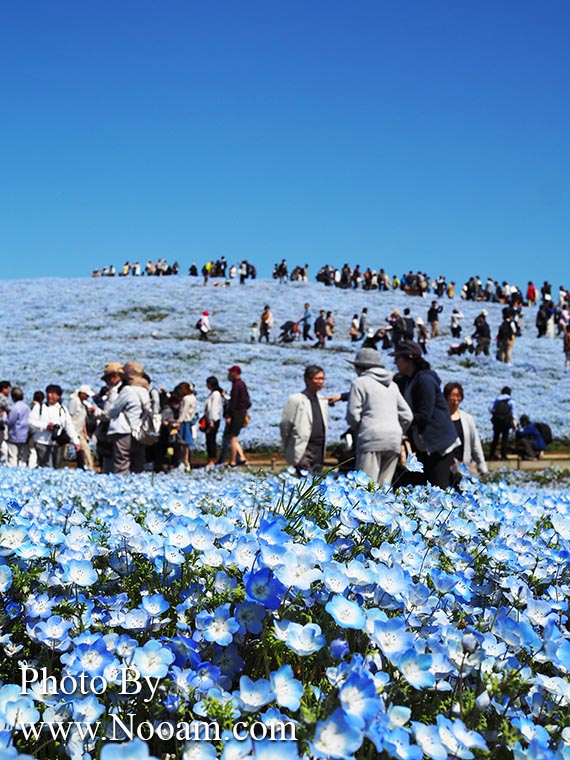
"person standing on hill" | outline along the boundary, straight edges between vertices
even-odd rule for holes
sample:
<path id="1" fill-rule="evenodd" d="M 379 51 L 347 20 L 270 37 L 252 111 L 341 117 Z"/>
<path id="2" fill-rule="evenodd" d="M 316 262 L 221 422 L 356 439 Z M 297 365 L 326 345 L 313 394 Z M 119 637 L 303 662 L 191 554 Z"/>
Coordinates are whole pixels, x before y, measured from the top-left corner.
<path id="1" fill-rule="evenodd" d="M 512 349 L 515 341 L 515 327 L 513 322 L 513 318 L 510 312 L 505 309 L 503 321 L 499 327 L 497 338 L 497 358 L 499 361 L 509 365 L 511 364 Z"/>
<path id="2" fill-rule="evenodd" d="M 489 357 L 490 353 L 490 346 L 491 338 L 490 327 L 486 320 L 488 313 L 489 312 L 484 308 L 474 321 L 475 330 L 472 336 L 477 342 L 475 351 L 476 357 L 482 353 Z"/>
<path id="3" fill-rule="evenodd" d="M 304 341 L 311 340 L 310 332 L 311 324 L 312 317 L 309 303 L 305 303 L 303 316 L 299 319 L 297 324 L 302 324 L 302 328 L 303 332 L 302 335 Z"/>
<path id="4" fill-rule="evenodd" d="M 272 330 L 274 322 L 272 313 L 271 313 L 269 305 L 265 305 L 264 310 L 260 318 L 259 339 L 260 343 L 264 338 L 267 343 L 269 343 L 271 330 Z"/>
<path id="5" fill-rule="evenodd" d="M 490 449 L 490 460 L 497 460 L 496 452 L 498 443 L 500 438 L 501 444 L 501 460 L 507 460 L 509 430 L 512 428 L 517 429 L 515 404 L 511 396 L 511 391 L 510 387 L 506 386 L 502 388 L 500 395 L 495 398 L 489 408 L 493 430 L 493 437 Z"/>
<path id="6" fill-rule="evenodd" d="M 436 300 L 433 300 L 427 314 L 427 321 L 430 326 L 431 330 L 431 338 L 433 339 L 439 335 L 439 315 L 443 310 L 443 304 L 438 304 Z"/>

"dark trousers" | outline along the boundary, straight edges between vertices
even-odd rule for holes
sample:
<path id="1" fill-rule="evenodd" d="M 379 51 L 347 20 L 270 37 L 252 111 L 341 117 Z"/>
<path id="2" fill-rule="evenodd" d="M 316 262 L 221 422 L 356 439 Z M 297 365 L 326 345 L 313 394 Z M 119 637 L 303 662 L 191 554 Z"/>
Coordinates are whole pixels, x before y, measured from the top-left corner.
<path id="1" fill-rule="evenodd" d="M 508 449 L 508 441 L 510 426 L 509 424 L 501 424 L 493 423 L 493 438 L 491 443 L 490 452 L 491 459 L 496 456 L 496 450 L 500 438 L 501 442 L 501 458 L 506 460 Z"/>
<path id="2" fill-rule="evenodd" d="M 217 455 L 217 450 L 216 439 L 218 431 L 220 424 L 219 420 L 215 422 L 213 427 L 208 427 L 206 431 L 206 447 L 209 460 L 210 459 L 216 459 Z"/>
<path id="3" fill-rule="evenodd" d="M 57 468 L 59 463 L 60 455 L 60 447 L 56 444 L 47 444 L 49 445 L 35 443 L 37 459 L 37 467 L 46 467 Z"/>
<path id="4" fill-rule="evenodd" d="M 451 485 L 451 468 L 454 460 L 452 451 L 444 456 L 438 453 L 429 454 L 426 452 L 418 452 L 417 456 L 418 460 L 424 464 L 424 473 L 425 482 L 444 489 Z"/>

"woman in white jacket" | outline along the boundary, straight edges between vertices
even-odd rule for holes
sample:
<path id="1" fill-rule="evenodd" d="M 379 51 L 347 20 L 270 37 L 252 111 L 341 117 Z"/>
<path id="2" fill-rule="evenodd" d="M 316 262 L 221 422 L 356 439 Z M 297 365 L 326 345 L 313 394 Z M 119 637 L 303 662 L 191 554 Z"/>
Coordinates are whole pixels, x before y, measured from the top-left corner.
<path id="1" fill-rule="evenodd" d="M 471 415 L 459 408 L 464 396 L 463 386 L 457 382 L 450 382 L 445 385 L 443 392 L 450 411 L 451 418 L 455 425 L 461 444 L 454 452 L 455 463 L 464 463 L 473 474 L 486 475 L 488 471 L 479 435 L 477 431 L 474 419 Z"/>
<path id="2" fill-rule="evenodd" d="M 209 376 L 206 381 L 207 387 L 210 392 L 205 402 L 204 414 L 206 425 L 205 433 L 206 437 L 206 445 L 208 457 L 207 467 L 215 466 L 217 458 L 217 449 L 216 440 L 217 434 L 223 414 L 223 405 L 222 390 L 216 376 Z"/>

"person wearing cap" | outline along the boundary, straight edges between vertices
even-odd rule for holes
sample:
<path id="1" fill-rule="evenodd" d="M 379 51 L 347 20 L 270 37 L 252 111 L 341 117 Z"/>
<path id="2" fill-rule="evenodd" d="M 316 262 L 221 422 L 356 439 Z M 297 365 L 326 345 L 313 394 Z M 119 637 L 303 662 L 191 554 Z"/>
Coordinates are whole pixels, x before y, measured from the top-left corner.
<path id="1" fill-rule="evenodd" d="M 323 468 L 328 422 L 328 400 L 318 395 L 325 383 L 325 373 L 322 367 L 315 365 L 308 365 L 304 372 L 305 389 L 288 397 L 284 408 L 280 424 L 280 433 L 287 463 L 297 469 L 298 474 L 303 470 L 311 472 L 319 471 Z"/>
<path id="2" fill-rule="evenodd" d="M 379 483 L 390 484 L 397 466 L 403 435 L 412 422 L 413 414 L 393 380 L 393 374 L 384 368 L 379 352 L 373 348 L 360 348 L 353 363 L 357 376 L 352 382 L 348 402 L 346 418 L 356 442 L 356 469 L 364 471 L 372 480 Z"/>
<path id="3" fill-rule="evenodd" d="M 93 405 L 89 406 L 86 401 L 94 396 L 94 392 L 89 385 L 83 384 L 71 394 L 68 409 L 73 426 L 79 438 L 80 448 L 77 454 L 77 464 L 79 468 L 94 471 L 94 462 L 87 432 L 87 422 L 88 416 L 94 412 L 95 408 Z"/>
<path id="4" fill-rule="evenodd" d="M 198 321 L 199 339 L 203 341 L 208 341 L 208 334 L 211 329 L 209 318 L 209 310 L 204 310 L 201 316 Z"/>
<path id="5" fill-rule="evenodd" d="M 46 387 L 45 397 L 48 402 L 36 405 L 31 411 L 29 421 L 30 427 L 34 432 L 33 438 L 37 456 L 37 466 L 57 468 L 61 460 L 62 451 L 64 444 L 55 437 L 60 432 L 64 431 L 69 442 L 75 446 L 77 452 L 80 448 L 79 438 L 74 428 L 68 411 L 61 403 L 63 392 L 61 387 L 56 384 L 51 384 Z"/>
<path id="6" fill-rule="evenodd" d="M 479 315 L 475 318 L 474 323 L 475 330 L 471 337 L 477 341 L 475 353 L 477 357 L 482 353 L 489 357 L 490 353 L 490 347 L 491 337 L 490 328 L 486 320 L 488 313 L 487 309 L 483 309 Z"/>
<path id="7" fill-rule="evenodd" d="M 399 374 L 396 380 L 405 399 L 413 412 L 413 419 L 411 427 L 411 438 L 419 460 L 424 464 L 424 481 L 443 488 L 450 486 L 454 450 L 460 443 L 455 427 L 451 419 L 447 403 L 442 393 L 440 379 L 423 357 L 421 347 L 413 341 L 403 341 L 393 354 Z"/>
<path id="8" fill-rule="evenodd" d="M 151 404 L 149 392 L 149 382 L 144 376 L 144 368 L 137 362 L 128 362 L 123 366 L 122 383 L 119 392 L 108 413 L 110 420 L 108 432 L 109 438 L 112 443 L 112 452 L 113 472 L 117 474 L 139 473 L 144 470 L 146 452 L 144 443 L 137 439 L 137 433 L 145 417 L 151 415 Z"/>
<path id="9" fill-rule="evenodd" d="M 246 424 L 246 416 L 251 405 L 247 386 L 241 378 L 241 369 L 238 365 L 234 365 L 228 369 L 228 379 L 232 384 L 230 398 L 226 406 L 226 413 L 224 435 L 230 450 L 230 466 L 234 467 L 238 465 L 248 464 L 238 438 L 240 431 Z"/>

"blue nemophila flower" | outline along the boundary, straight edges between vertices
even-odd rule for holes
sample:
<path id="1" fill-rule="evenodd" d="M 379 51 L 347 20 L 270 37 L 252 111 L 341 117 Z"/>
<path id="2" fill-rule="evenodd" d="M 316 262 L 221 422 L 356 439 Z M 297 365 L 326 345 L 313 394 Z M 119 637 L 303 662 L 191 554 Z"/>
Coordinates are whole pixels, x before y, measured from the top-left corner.
<path id="1" fill-rule="evenodd" d="M 208 741 L 200 739 L 187 741 L 183 746 L 182 751 L 181 760 L 217 760 L 218 755 L 214 746 Z"/>
<path id="2" fill-rule="evenodd" d="M 73 623 L 65 620 L 60 616 L 56 615 L 52 615 L 46 621 L 42 621 L 33 626 L 33 628 L 27 627 L 28 633 L 33 639 L 45 645 L 49 648 L 61 651 L 67 650 L 72 643 L 68 635 L 69 630 L 73 627 Z"/>
<path id="3" fill-rule="evenodd" d="M 450 754 L 462 758 L 471 758 L 473 755 L 470 750 L 474 749 L 487 750 L 487 746 L 482 736 L 474 731 L 467 729 L 463 721 L 456 719 L 453 721 L 440 714 L 436 720 L 439 733 L 442 742 Z"/>
<path id="4" fill-rule="evenodd" d="M 47 593 L 36 595 L 30 595 L 25 602 L 25 611 L 27 618 L 48 618 L 52 613 L 52 609 L 56 603 L 55 599 L 49 597 Z"/>
<path id="5" fill-rule="evenodd" d="M 124 743 L 113 742 L 104 745 L 101 754 L 101 760 L 159 760 L 154 756 L 150 756 L 147 743 L 138 738 L 136 738 L 131 741 Z"/>
<path id="6" fill-rule="evenodd" d="M 239 625 L 238 632 L 243 635 L 248 632 L 255 634 L 259 634 L 263 629 L 263 620 L 266 615 L 266 608 L 255 602 L 244 602 L 236 605 L 235 612 L 235 618 Z"/>
<path id="7" fill-rule="evenodd" d="M 239 683 L 239 691 L 237 695 L 246 712 L 256 712 L 275 699 L 272 691 L 270 682 L 265 679 L 261 679 L 254 681 L 246 676 L 241 676 Z"/>
<path id="8" fill-rule="evenodd" d="M 352 673 L 339 689 L 339 700 L 349 722 L 361 729 L 368 726 L 382 707 L 381 701 L 376 692 L 376 686 L 371 676 L 364 671 Z"/>
<path id="9" fill-rule="evenodd" d="M 63 575 L 63 580 L 81 587 L 88 587 L 94 585 L 98 579 L 97 573 L 92 564 L 89 560 L 79 560 L 71 559 L 67 565 L 66 569 Z"/>
<path id="10" fill-rule="evenodd" d="M 399 656 L 413 647 L 414 642 L 414 638 L 412 634 L 406 631 L 406 625 L 404 620 L 398 617 L 389 619 L 385 621 L 377 619 L 374 622 L 374 628 L 372 637 L 383 653 L 391 662 L 395 663 Z"/>
<path id="11" fill-rule="evenodd" d="M 0 725 L 3 729 L 8 728 L 19 728 L 23 724 L 28 724 L 37 722 L 40 718 L 39 712 L 34 705 L 34 701 L 31 695 L 23 694 L 19 686 L 15 684 L 8 684 L 0 687 Z"/>
<path id="12" fill-rule="evenodd" d="M 346 568 L 345 566 L 338 562 L 333 560 L 324 564 L 322 569 L 323 571 L 323 581 L 325 588 L 326 588 L 333 593 L 343 594 L 349 585 L 349 581 Z"/>
<path id="13" fill-rule="evenodd" d="M 253 743 L 250 737 L 248 736 L 243 740 L 234 739 L 228 732 L 227 737 L 224 733 L 223 740 L 223 749 L 220 760 L 250 760 L 252 756 Z"/>
<path id="14" fill-rule="evenodd" d="M 417 458 L 414 454 L 410 453 L 406 459 L 406 465 L 405 463 L 406 469 L 410 472 L 418 472 L 420 473 L 424 471 L 424 466 Z"/>
<path id="15" fill-rule="evenodd" d="M 286 592 L 286 587 L 277 579 L 269 568 L 262 568 L 260 570 L 246 574 L 245 581 L 246 594 L 249 599 L 258 602 L 265 607 L 271 610 L 275 610 L 279 608 L 282 599 Z"/>
<path id="16" fill-rule="evenodd" d="M 447 760 L 448 756 L 448 751 L 442 742 L 437 726 L 433 725 L 427 726 L 418 722 L 412 722 L 415 738 L 417 743 L 425 755 L 433 760 Z"/>
<path id="17" fill-rule="evenodd" d="M 200 612 L 196 617 L 196 628 L 201 631 L 205 641 L 214 642 L 222 646 L 226 646 L 232 642 L 233 636 L 239 629 L 240 625 L 237 621 L 231 614 L 229 604 L 225 604 L 216 608 L 213 612 L 205 611 Z"/>
<path id="18" fill-rule="evenodd" d="M 299 757 L 296 742 L 292 740 L 281 741 L 277 741 L 267 738 L 255 742 L 253 746 L 255 760 L 298 760 Z"/>
<path id="19" fill-rule="evenodd" d="M 342 659 L 348 654 L 349 650 L 349 645 L 347 641 L 339 638 L 334 640 L 330 642 L 329 649 L 331 656 L 335 659 Z"/>
<path id="20" fill-rule="evenodd" d="M 294 545 L 290 545 L 289 550 L 285 552 L 282 558 L 282 564 L 275 567 L 274 572 L 279 581 L 281 581 L 285 587 L 302 590 L 309 590 L 312 583 L 318 580 L 322 577 L 322 571 L 315 567 L 315 558 L 312 552 L 306 546 Z"/>
<path id="21" fill-rule="evenodd" d="M 137 608 L 125 614 L 122 623 L 122 627 L 129 630 L 138 631 L 142 631 L 146 630 L 150 627 L 151 617 L 147 611 L 142 608 Z"/>
<path id="22" fill-rule="evenodd" d="M 61 655 L 61 661 L 67 666 L 67 670 L 72 674 L 79 674 L 85 672 L 91 677 L 103 675 L 106 667 L 112 664 L 114 660 L 113 656 L 108 650 L 102 635 L 90 643 L 79 643 L 71 652 Z"/>
<path id="23" fill-rule="evenodd" d="M 196 668 L 195 672 L 190 671 L 191 673 L 188 680 L 190 688 L 195 688 L 201 693 L 206 692 L 214 687 L 219 681 L 221 673 L 221 669 L 217 666 L 206 662 L 201 662 Z"/>
<path id="24" fill-rule="evenodd" d="M 358 630 L 363 630 L 366 624 L 366 616 L 358 603 L 347 599 L 343 596 L 336 594 L 325 606 L 326 610 L 340 627 Z"/>
<path id="25" fill-rule="evenodd" d="M 9 566 L 5 565 L 0 565 L 0 593 L 4 593 L 9 590 L 12 584 L 12 572 Z"/>
<path id="26" fill-rule="evenodd" d="M 276 637 L 285 642 L 288 647 L 301 656 L 307 656 L 316 652 L 326 645 L 326 639 L 321 630 L 320 626 L 314 623 L 310 623 L 303 625 L 289 621 L 276 621 L 274 624 Z"/>
<path id="27" fill-rule="evenodd" d="M 271 687 L 278 705 L 284 707 L 294 712 L 299 709 L 303 693 L 303 684 L 294 678 L 292 667 L 287 664 L 271 674 L 270 679 Z"/>
<path id="28" fill-rule="evenodd" d="M 318 722 L 315 731 L 314 738 L 311 744 L 312 756 L 316 758 L 329 758 L 348 759 L 358 750 L 362 743 L 363 737 L 362 731 L 353 725 L 342 708 L 337 708 L 326 720 Z"/>
<path id="29" fill-rule="evenodd" d="M 142 677 L 163 678 L 167 675 L 169 666 L 173 663 L 175 657 L 169 648 L 165 646 L 159 641 L 151 639 L 142 647 L 138 647 L 133 653 L 132 664 L 138 671 Z"/>
<path id="30" fill-rule="evenodd" d="M 395 663 L 398 668 L 404 677 L 415 689 L 419 690 L 430 687 L 435 686 L 435 676 L 430 670 L 432 663 L 432 658 L 430 654 L 418 654 L 414 649 L 410 649 L 396 658 Z"/>
<path id="31" fill-rule="evenodd" d="M 150 616 L 154 618 L 158 617 L 170 607 L 163 594 L 157 593 L 158 594 L 147 595 L 143 595 L 141 601 L 141 605 Z"/>
<path id="32" fill-rule="evenodd" d="M 401 728 L 395 728 L 386 733 L 383 743 L 386 750 L 392 757 L 396 757 L 399 760 L 421 760 L 422 756 L 422 751 L 418 746 L 410 744 L 410 736 L 408 732 Z"/>

